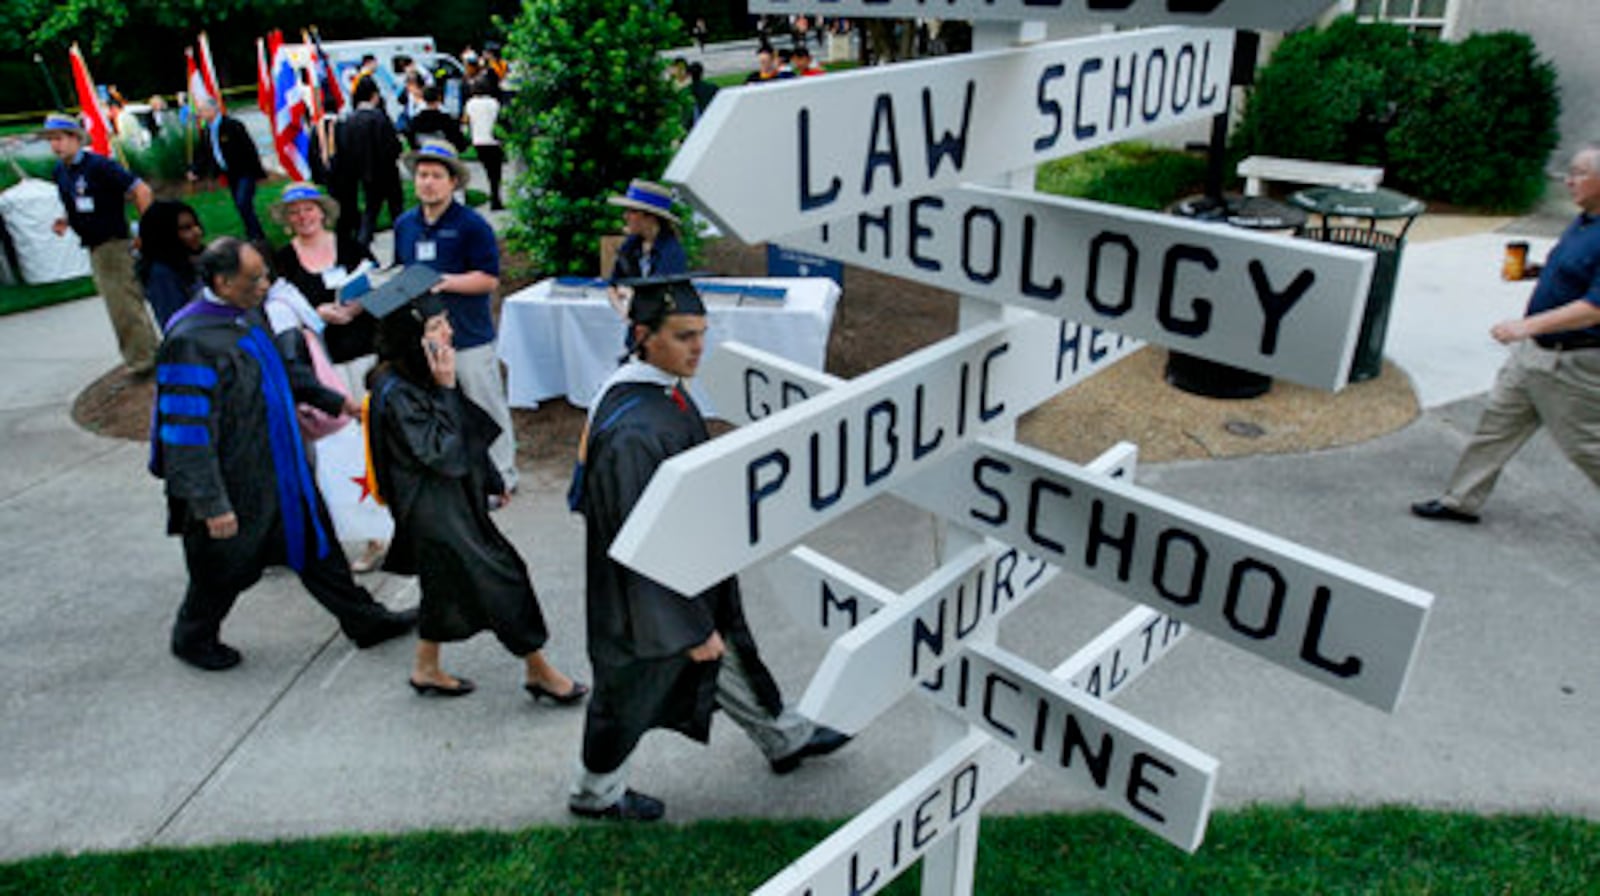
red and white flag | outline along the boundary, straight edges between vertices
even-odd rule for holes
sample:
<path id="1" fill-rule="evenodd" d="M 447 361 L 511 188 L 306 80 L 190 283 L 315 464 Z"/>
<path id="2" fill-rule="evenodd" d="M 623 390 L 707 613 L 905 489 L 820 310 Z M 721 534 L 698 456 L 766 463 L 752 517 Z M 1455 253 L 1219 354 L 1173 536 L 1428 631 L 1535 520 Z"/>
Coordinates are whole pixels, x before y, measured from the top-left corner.
<path id="1" fill-rule="evenodd" d="M 198 51 L 199 73 L 206 89 L 207 94 L 216 100 L 219 112 L 226 112 L 225 105 L 220 89 L 220 85 L 216 75 L 206 33 L 202 31 L 198 38 Z"/>
<path id="2" fill-rule="evenodd" d="M 309 128 L 307 120 L 307 95 L 309 91 L 299 71 L 292 62 L 288 49 L 280 44 L 275 53 L 272 66 L 274 95 L 274 112 L 271 118 L 275 146 L 279 160 L 286 175 L 292 180 L 305 181 L 310 180 L 309 153 Z"/>
<path id="3" fill-rule="evenodd" d="M 82 113 L 83 124 L 89 138 L 89 149 L 97 154 L 110 157 L 111 153 L 109 118 L 106 110 L 102 105 L 85 60 L 76 42 L 70 47 L 70 58 L 74 83 Z"/>
<path id="4" fill-rule="evenodd" d="M 207 88 L 196 61 L 194 51 L 191 47 L 185 49 L 187 71 L 186 76 L 186 86 L 189 98 L 189 105 L 191 112 L 191 120 L 197 129 L 203 128 L 203 123 L 199 117 L 198 112 L 203 101 L 211 96 Z"/>
<path id="5" fill-rule="evenodd" d="M 309 31 L 310 40 L 314 53 L 313 67 L 318 71 L 318 79 L 324 86 L 326 93 L 326 111 L 336 113 L 345 105 L 347 100 L 344 87 L 341 83 L 323 46 L 316 28 L 312 26 Z"/>
<path id="6" fill-rule="evenodd" d="M 263 39 L 257 37 L 256 41 L 257 57 L 257 93 L 258 107 L 270 122 L 274 112 L 274 93 L 270 69 Z"/>

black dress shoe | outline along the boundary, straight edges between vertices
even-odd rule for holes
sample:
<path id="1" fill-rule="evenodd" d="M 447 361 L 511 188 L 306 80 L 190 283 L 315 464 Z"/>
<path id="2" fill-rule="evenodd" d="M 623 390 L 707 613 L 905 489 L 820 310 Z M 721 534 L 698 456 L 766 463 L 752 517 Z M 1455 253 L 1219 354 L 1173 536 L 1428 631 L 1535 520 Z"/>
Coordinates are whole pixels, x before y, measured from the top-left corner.
<path id="1" fill-rule="evenodd" d="M 365 649 L 406 634 L 413 630 L 417 625 L 418 615 L 417 609 L 413 608 L 403 611 L 390 613 L 387 619 L 374 624 L 360 635 L 352 638 L 357 647 Z"/>
<path id="2" fill-rule="evenodd" d="M 1480 520 L 1480 516 L 1452 508 L 1437 500 L 1429 500 L 1412 504 L 1410 508 L 1413 514 L 1424 519 L 1448 521 L 1471 524 L 1477 524 Z"/>
<path id="3" fill-rule="evenodd" d="M 570 689 L 562 694 L 555 693 L 535 683 L 525 683 L 525 689 L 536 703 L 543 699 L 549 699 L 559 705 L 564 706 L 575 705 L 586 697 L 590 692 L 590 687 L 580 682 L 574 681 Z"/>
<path id="4" fill-rule="evenodd" d="M 851 740 L 850 736 L 834 729 L 818 725 L 808 742 L 791 754 L 768 761 L 774 774 L 784 775 L 796 770 L 806 758 L 827 755 L 842 747 Z"/>
<path id="5" fill-rule="evenodd" d="M 569 812 L 584 818 L 626 821 L 654 821 L 663 817 L 665 809 L 663 802 L 653 797 L 628 789 L 617 802 L 602 808 L 592 808 L 569 802 Z"/>
<path id="6" fill-rule="evenodd" d="M 208 671 L 222 671 L 239 665 L 242 660 L 242 656 L 239 651 L 219 641 L 214 641 L 199 646 L 183 647 L 176 644 L 172 644 L 172 652 L 176 657 L 192 666 Z"/>
<path id="7" fill-rule="evenodd" d="M 476 688 L 474 682 L 467 678 L 457 677 L 457 683 L 454 687 L 435 683 L 419 682 L 413 679 L 407 679 L 410 685 L 419 696 L 456 697 L 464 696 L 474 692 Z"/>

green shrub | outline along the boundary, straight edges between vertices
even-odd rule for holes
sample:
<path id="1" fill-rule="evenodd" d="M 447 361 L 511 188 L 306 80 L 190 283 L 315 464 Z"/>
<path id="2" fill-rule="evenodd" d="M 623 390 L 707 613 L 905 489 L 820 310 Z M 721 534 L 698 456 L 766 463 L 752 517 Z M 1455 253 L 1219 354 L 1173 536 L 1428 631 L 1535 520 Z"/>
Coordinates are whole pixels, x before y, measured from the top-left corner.
<path id="1" fill-rule="evenodd" d="M 659 178 L 683 132 L 682 120 L 688 95 L 671 87 L 658 52 L 681 42 L 684 31 L 665 0 L 523 0 L 521 13 L 508 32 L 508 54 L 513 58 L 533 61 L 506 113 L 511 153 L 525 161 L 525 173 L 516 181 L 510 198 L 515 220 L 508 237 L 514 247 L 527 252 L 545 275 L 592 274 L 596 271 L 599 237 L 619 232 L 620 214 L 604 199 L 625 189 L 631 178 Z"/>
<path id="2" fill-rule="evenodd" d="M 1041 192 L 1152 210 L 1161 210 L 1187 195 L 1203 190 L 1206 162 L 1202 157 L 1134 142 L 1097 149 L 1040 166 L 1036 176 L 1036 188 Z"/>
<path id="3" fill-rule="evenodd" d="M 1499 209 L 1526 208 L 1542 194 L 1544 165 L 1557 140 L 1557 101 L 1553 68 L 1541 60 L 1527 36 L 1506 32 L 1473 36 L 1458 44 L 1439 43 L 1386 24 L 1362 24 L 1344 16 L 1323 29 L 1290 34 L 1259 72 L 1232 140 L 1231 156 L 1258 154 L 1382 166 L 1386 184 L 1436 200 Z"/>
<path id="4" fill-rule="evenodd" d="M 1503 32 L 1471 36 L 1459 44 L 1441 44 L 1432 55 L 1414 99 L 1389 134 L 1389 157 L 1395 186 L 1456 204 L 1501 209 L 1523 209 L 1536 203 L 1545 189 L 1544 163 L 1557 144 L 1558 100 L 1554 67 L 1539 58 L 1531 39 L 1520 33 Z"/>
<path id="5" fill-rule="evenodd" d="M 185 128 L 175 125 L 163 129 L 145 149 L 134 149 L 124 144 L 123 157 L 129 169 L 148 182 L 182 182 L 188 167 L 188 149 Z"/>

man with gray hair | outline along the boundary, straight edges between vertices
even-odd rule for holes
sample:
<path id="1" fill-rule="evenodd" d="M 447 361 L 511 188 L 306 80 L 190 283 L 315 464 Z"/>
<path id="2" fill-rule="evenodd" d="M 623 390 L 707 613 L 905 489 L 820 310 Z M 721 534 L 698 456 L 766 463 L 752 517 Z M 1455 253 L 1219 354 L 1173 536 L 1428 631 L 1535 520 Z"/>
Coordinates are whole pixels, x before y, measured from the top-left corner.
<path id="1" fill-rule="evenodd" d="M 1542 424 L 1562 450 L 1595 484 L 1600 485 L 1600 143 L 1590 142 L 1572 157 L 1564 185 L 1581 211 L 1550 252 L 1523 317 L 1497 322 L 1489 332 L 1499 343 L 1516 344 L 1498 376 L 1479 424 L 1441 497 L 1413 504 L 1411 512 L 1426 519 L 1474 524 L 1502 469 Z"/>
<path id="2" fill-rule="evenodd" d="M 255 145 L 245 125 L 237 119 L 223 114 L 215 98 L 207 96 L 200 100 L 198 114 L 203 124 L 204 141 L 197 149 L 189 176 L 191 180 L 201 177 L 224 177 L 249 240 L 265 240 L 264 230 L 254 208 L 254 200 L 258 182 L 266 177 Z"/>
<path id="3" fill-rule="evenodd" d="M 270 280 L 262 253 L 238 239 L 225 237 L 212 242 L 199 257 L 203 294 L 172 317 L 157 358 L 157 394 L 151 444 L 151 472 L 164 479 L 168 506 L 168 534 L 181 536 L 190 582 L 172 630 L 171 650 L 179 659 L 201 669 L 217 672 L 239 664 L 240 653 L 220 640 L 220 626 L 240 594 L 255 583 L 268 565 L 288 565 L 315 599 L 338 618 L 341 630 L 361 648 L 407 633 L 415 624 L 415 611 L 392 613 L 355 582 L 310 468 L 298 425 L 297 402 L 304 402 L 330 414 L 359 413 L 359 404 L 318 384 L 296 331 L 287 331 L 276 344 L 260 308 Z"/>

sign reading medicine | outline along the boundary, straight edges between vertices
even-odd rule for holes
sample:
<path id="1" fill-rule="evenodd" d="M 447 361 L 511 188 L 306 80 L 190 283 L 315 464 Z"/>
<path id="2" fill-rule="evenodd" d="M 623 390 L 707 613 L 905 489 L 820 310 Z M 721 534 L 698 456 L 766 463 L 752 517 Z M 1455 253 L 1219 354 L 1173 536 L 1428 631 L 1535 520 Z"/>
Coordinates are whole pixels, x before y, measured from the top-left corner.
<path id="1" fill-rule="evenodd" d="M 1335 390 L 1345 385 L 1374 262 L 1370 252 L 1091 202 L 981 187 L 967 187 L 879 207 L 786 237 L 786 242 L 856 265 L 974 297 L 1099 326 L 1205 358 L 1319 388 Z"/>
<path id="2" fill-rule="evenodd" d="M 997 21 L 1020 21 L 1037 20 L 1111 24 L 1119 26 L 1170 25 L 1242 28 L 1286 31 L 1308 23 L 1332 4 L 1332 0 L 942 0 L 930 7 L 928 0 L 748 0 L 750 13 L 811 14 L 852 17 L 915 18 L 935 13 L 945 18 Z"/>
<path id="3" fill-rule="evenodd" d="M 700 210 L 745 242 L 755 243 L 870 208 L 1152 133 L 1184 122 L 1209 118 L 1225 110 L 1234 38 L 1229 30 L 1170 28 L 1060 42 L 860 70 L 719 93 L 686 140 L 663 177 L 691 194 Z M 735 136 L 763 135 L 759 153 Z"/>

